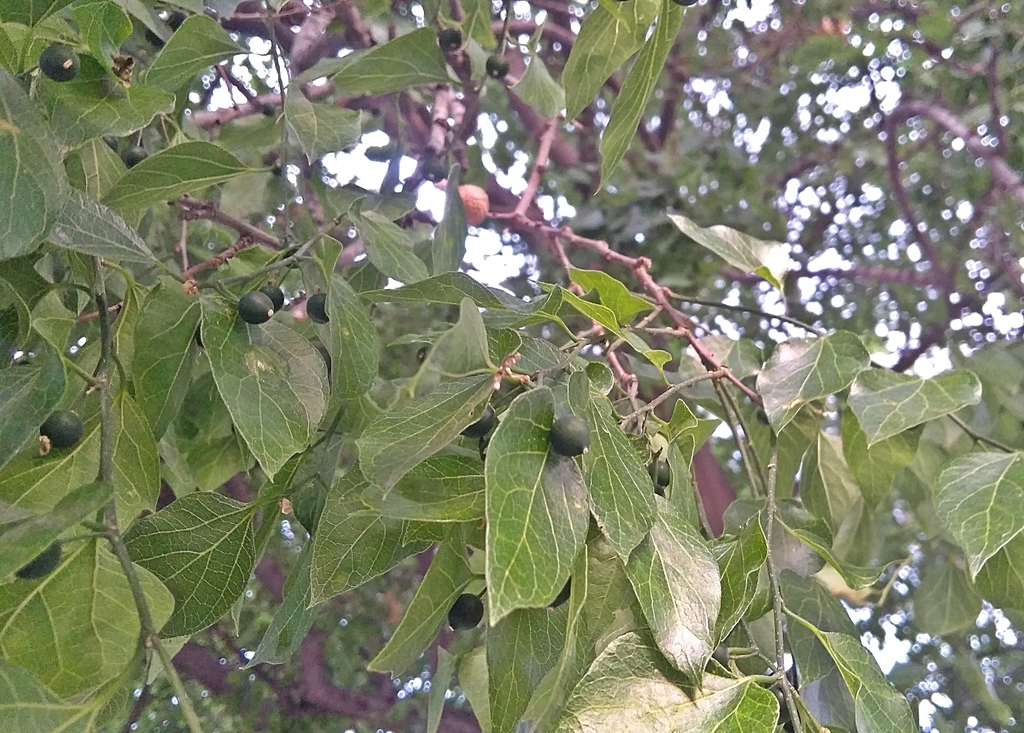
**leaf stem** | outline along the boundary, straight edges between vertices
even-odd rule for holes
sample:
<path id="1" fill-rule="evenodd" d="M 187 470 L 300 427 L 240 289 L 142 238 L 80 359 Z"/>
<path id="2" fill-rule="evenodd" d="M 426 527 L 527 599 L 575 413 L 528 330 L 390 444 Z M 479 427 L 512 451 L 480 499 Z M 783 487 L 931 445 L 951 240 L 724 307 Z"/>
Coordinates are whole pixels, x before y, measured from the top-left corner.
<path id="1" fill-rule="evenodd" d="M 996 440 L 985 436 L 978 432 L 965 421 L 956 415 L 951 413 L 948 416 L 960 429 L 977 442 L 985 444 L 1008 453 L 1014 453 L 1018 450 Z"/>
<path id="2" fill-rule="evenodd" d="M 756 456 L 751 449 L 748 433 L 739 414 L 738 406 L 728 393 L 725 387 L 717 381 L 712 382 L 724 411 L 726 421 L 729 426 L 741 455 L 741 460 L 749 481 L 752 493 L 763 496 L 765 492 L 765 478 L 760 465 L 756 460 Z"/>
<path id="3" fill-rule="evenodd" d="M 161 642 L 152 620 L 152 616 L 140 581 L 119 530 L 115 503 L 112 499 L 104 508 L 104 533 L 127 579 L 139 616 L 141 631 L 140 640 L 144 646 L 154 648 L 164 664 L 167 675 L 178 699 L 190 733 L 203 733 L 200 722 L 182 681 Z M 100 428 L 101 442 L 98 480 L 110 483 L 114 481 L 113 453 L 115 440 L 115 429 L 109 375 L 109 369 L 113 356 L 113 334 L 110 326 L 102 263 L 99 258 L 94 258 L 94 285 L 101 336 L 101 354 L 96 376 L 100 391 Z"/>
<path id="4" fill-rule="evenodd" d="M 716 380 L 726 376 L 727 368 L 722 368 L 685 380 L 672 386 L 642 407 L 620 419 L 620 425 L 625 425 L 647 413 L 652 412 L 674 394 L 709 379 Z"/>
<path id="5" fill-rule="evenodd" d="M 694 298 L 669 291 L 669 297 L 687 303 L 700 306 L 718 308 L 734 312 L 748 313 L 768 319 L 773 319 L 799 327 L 820 337 L 827 337 L 827 332 L 797 319 L 784 315 L 769 313 L 759 309 L 740 305 L 730 305 L 719 302 Z"/>

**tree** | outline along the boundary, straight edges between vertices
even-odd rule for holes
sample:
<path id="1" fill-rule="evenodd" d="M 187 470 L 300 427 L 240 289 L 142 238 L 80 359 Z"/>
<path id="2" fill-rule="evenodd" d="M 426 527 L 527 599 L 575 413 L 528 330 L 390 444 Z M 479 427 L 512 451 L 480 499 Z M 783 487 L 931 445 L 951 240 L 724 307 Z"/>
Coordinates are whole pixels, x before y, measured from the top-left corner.
<path id="1" fill-rule="evenodd" d="M 0 715 L 15 731 L 188 729 L 510 731 L 790 730 L 819 731 L 1019 730 L 1024 702 L 1024 500 L 1021 316 L 1022 119 L 1016 86 L 1024 12 L 1014 4 L 788 3 L 736 7 L 728 0 L 329 2 L 13 0 L 0 8 Z M 883 643 L 884 672 L 864 646 Z"/>

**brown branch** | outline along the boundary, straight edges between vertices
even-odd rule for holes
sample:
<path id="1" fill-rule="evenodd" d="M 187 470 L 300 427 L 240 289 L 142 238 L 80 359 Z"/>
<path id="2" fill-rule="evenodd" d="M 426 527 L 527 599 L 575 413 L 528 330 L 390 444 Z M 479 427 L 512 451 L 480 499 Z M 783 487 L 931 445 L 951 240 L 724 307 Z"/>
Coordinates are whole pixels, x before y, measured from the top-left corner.
<path id="1" fill-rule="evenodd" d="M 269 93 L 253 97 L 251 101 L 232 107 L 214 110 L 201 109 L 192 112 L 190 119 L 199 128 L 207 131 L 211 131 L 236 119 L 256 114 L 262 114 L 265 108 L 277 108 L 281 106 L 282 100 L 280 93 Z M 318 86 L 310 86 L 304 89 L 305 96 L 313 101 L 329 96 L 334 91 L 333 84 L 328 83 Z"/>
<path id="2" fill-rule="evenodd" d="M 235 243 L 221 252 L 208 259 L 193 266 L 184 271 L 183 276 L 184 280 L 193 279 L 195 275 L 201 272 L 219 267 L 233 257 L 239 252 L 253 245 L 254 243 L 253 239 L 243 234 L 239 236 Z"/>
<path id="3" fill-rule="evenodd" d="M 224 225 L 237 231 L 240 236 L 248 237 L 253 243 L 258 242 L 276 250 L 280 250 L 282 245 L 279 239 L 268 233 L 237 218 L 225 213 L 213 202 L 196 199 L 187 194 L 179 198 L 176 202 L 180 209 L 179 220 L 209 220 Z"/>
<path id="4" fill-rule="evenodd" d="M 513 213 L 514 216 L 521 217 L 525 215 L 537 192 L 542 178 L 548 168 L 548 163 L 552 145 L 558 130 L 558 118 L 549 120 L 541 137 L 536 159 L 525 188 Z"/>

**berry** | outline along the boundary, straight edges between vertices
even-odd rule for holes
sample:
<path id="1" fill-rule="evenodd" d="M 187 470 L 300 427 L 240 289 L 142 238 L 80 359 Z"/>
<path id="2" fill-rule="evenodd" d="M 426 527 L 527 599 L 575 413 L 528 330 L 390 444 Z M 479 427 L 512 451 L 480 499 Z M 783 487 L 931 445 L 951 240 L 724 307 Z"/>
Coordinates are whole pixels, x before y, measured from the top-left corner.
<path id="1" fill-rule="evenodd" d="M 724 644 L 720 644 L 714 651 L 712 654 L 713 659 L 723 666 L 728 666 L 729 660 L 729 654 L 728 647 Z"/>
<path id="2" fill-rule="evenodd" d="M 122 155 L 122 159 L 127 168 L 131 168 L 140 163 L 148 157 L 148 153 L 141 146 L 135 145 L 126 150 Z"/>
<path id="3" fill-rule="evenodd" d="M 479 226 L 487 217 L 490 207 L 488 193 L 482 188 L 472 184 L 459 185 L 459 193 L 463 203 L 467 224 L 471 226 Z"/>
<path id="4" fill-rule="evenodd" d="M 569 578 L 555 599 L 549 604 L 549 608 L 556 608 L 563 604 L 569 599 L 571 591 L 571 578 Z"/>
<path id="5" fill-rule="evenodd" d="M 446 53 L 454 52 L 460 48 L 462 44 L 462 34 L 457 28 L 444 28 L 438 35 L 438 42 L 442 51 Z"/>
<path id="6" fill-rule="evenodd" d="M 39 58 L 39 66 L 41 71 L 52 80 L 58 82 L 66 82 L 75 78 L 79 69 L 79 60 L 77 54 L 68 46 L 61 44 L 53 44 L 42 52 Z"/>
<path id="7" fill-rule="evenodd" d="M 269 297 L 262 292 L 256 291 L 243 295 L 238 304 L 238 314 L 247 323 L 256 325 L 264 323 L 272 318 L 274 311 L 273 303 Z"/>
<path id="8" fill-rule="evenodd" d="M 663 489 L 669 485 L 671 476 L 669 466 L 667 461 L 659 457 L 650 463 L 648 467 L 648 471 L 656 486 Z"/>
<path id="9" fill-rule="evenodd" d="M 64 449 L 74 446 L 81 438 L 83 434 L 83 423 L 81 419 L 76 413 L 66 410 L 62 410 L 52 413 L 40 427 L 40 435 L 45 436 L 50 442 L 51 447 L 57 449 Z"/>
<path id="10" fill-rule="evenodd" d="M 59 563 L 62 555 L 62 550 L 59 542 L 54 542 L 41 553 L 28 563 L 15 572 L 16 577 L 23 579 L 40 579 L 51 573 L 55 569 Z"/>
<path id="11" fill-rule="evenodd" d="M 424 179 L 433 183 L 436 183 L 447 178 L 447 170 L 444 162 L 438 158 L 431 155 L 423 160 L 422 173 Z"/>
<path id="12" fill-rule="evenodd" d="M 429 352 L 429 346 L 423 346 L 417 351 L 416 356 L 417 362 L 421 364 L 425 361 L 427 356 Z"/>
<path id="13" fill-rule="evenodd" d="M 312 295 L 307 301 L 306 306 L 306 311 L 311 320 L 315 323 L 320 324 L 328 324 L 329 318 L 326 312 L 326 295 L 322 293 Z"/>
<path id="14" fill-rule="evenodd" d="M 261 112 L 264 116 L 269 117 L 273 117 L 277 115 L 277 110 L 275 106 L 271 104 L 267 103 L 261 106 Z"/>
<path id="15" fill-rule="evenodd" d="M 508 60 L 502 56 L 495 54 L 488 57 L 485 66 L 487 75 L 492 78 L 498 80 L 502 79 L 508 74 L 510 66 Z"/>
<path id="16" fill-rule="evenodd" d="M 453 630 L 461 630 L 475 628 L 483 618 L 483 604 L 478 596 L 471 594 L 463 594 L 458 597 L 448 613 L 448 622 Z"/>
<path id="17" fill-rule="evenodd" d="M 469 438 L 481 438 L 487 434 L 493 428 L 496 421 L 496 417 L 494 409 L 488 405 L 478 420 L 467 427 L 462 431 L 462 435 Z"/>
<path id="18" fill-rule="evenodd" d="M 699 0 L 673 0 L 676 4 L 685 7 L 691 7 L 698 4 Z"/>
<path id="19" fill-rule="evenodd" d="M 259 292 L 267 296 L 271 301 L 275 312 L 282 310 L 284 303 L 284 294 L 280 287 L 268 284 L 260 288 Z"/>
<path id="20" fill-rule="evenodd" d="M 559 418 L 553 423 L 549 436 L 549 441 L 552 448 L 558 454 L 569 457 L 581 455 L 588 449 L 590 442 L 590 431 L 586 420 L 577 416 L 571 415 Z"/>

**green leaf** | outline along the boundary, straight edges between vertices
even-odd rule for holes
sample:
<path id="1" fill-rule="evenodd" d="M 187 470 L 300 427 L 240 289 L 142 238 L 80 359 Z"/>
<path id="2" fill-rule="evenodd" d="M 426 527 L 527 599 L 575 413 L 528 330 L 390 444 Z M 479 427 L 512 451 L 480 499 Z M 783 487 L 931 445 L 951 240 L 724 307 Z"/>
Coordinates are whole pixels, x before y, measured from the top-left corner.
<path id="1" fill-rule="evenodd" d="M 479 307 L 497 310 L 508 310 L 526 315 L 536 309 L 529 304 L 515 298 L 507 293 L 485 286 L 464 273 L 458 272 L 447 272 L 399 288 L 369 291 L 359 294 L 363 299 L 372 302 L 424 302 L 440 304 L 459 305 L 465 297 L 469 298 Z"/>
<path id="2" fill-rule="evenodd" d="M 98 202 L 103 197 L 126 171 L 126 167 L 117 154 L 102 139 L 93 139 L 86 142 L 65 159 L 65 165 L 70 185 Z M 111 217 L 117 216 L 109 212 Z"/>
<path id="3" fill-rule="evenodd" d="M 735 541 L 725 544 L 717 560 L 721 582 L 721 602 L 716 624 L 716 640 L 721 641 L 728 635 L 743 616 L 752 602 L 758 581 L 758 577 L 767 557 L 767 544 L 761 525 L 757 517 L 753 517 L 744 524 Z"/>
<path id="4" fill-rule="evenodd" d="M 847 387 L 869 365 L 869 357 L 860 339 L 850 332 L 839 331 L 826 338 L 793 338 L 779 344 L 766 365 L 757 378 L 757 389 L 763 398 L 765 411 L 773 428 L 778 432 L 792 420 L 803 405 L 814 400 L 822 399 Z"/>
<path id="5" fill-rule="evenodd" d="M 824 585 L 813 578 L 802 577 L 790 570 L 783 570 L 779 576 L 780 589 L 787 609 L 805 620 L 821 631 L 845 634 L 854 639 L 859 639 L 859 634 L 844 606 Z M 792 651 L 797 663 L 802 685 L 810 684 L 829 675 L 836 667 L 828 652 L 814 633 L 803 624 L 793 623 L 788 626 Z"/>
<path id="6" fill-rule="evenodd" d="M 328 493 L 313 541 L 313 559 L 311 571 L 311 603 L 316 604 L 352 589 L 388 571 L 404 559 L 425 549 L 430 543 L 419 541 L 407 543 L 404 537 L 408 522 L 385 518 L 361 503 L 358 496 L 370 486 L 356 464 Z"/>
<path id="7" fill-rule="evenodd" d="M 611 309 L 619 323 L 624 324 L 629 323 L 636 315 L 650 311 L 654 308 L 648 301 L 632 293 L 618 280 L 601 270 L 584 270 L 570 267 L 569 272 L 571 280 L 581 286 L 587 291 L 596 290 L 600 298 L 602 304 Z"/>
<path id="8" fill-rule="evenodd" d="M 445 202 L 442 220 L 434 232 L 432 252 L 432 269 L 435 276 L 442 273 L 458 271 L 465 254 L 465 245 L 468 232 L 463 201 L 458 189 L 461 169 L 460 165 L 453 165 L 448 176 L 445 197 Z"/>
<path id="9" fill-rule="evenodd" d="M 406 231 L 375 211 L 365 211 L 361 215 L 353 216 L 353 221 L 361 236 L 369 260 L 385 275 L 407 284 L 427 279 L 429 275 L 426 265 L 415 254 L 412 240 Z"/>
<path id="10" fill-rule="evenodd" d="M 920 584 L 914 595 L 914 610 L 915 628 L 933 636 L 947 636 L 973 628 L 982 608 L 982 599 L 975 590 L 968 577 L 962 560 L 957 556 L 946 556 L 943 552 L 925 557 L 920 570 Z"/>
<path id="11" fill-rule="evenodd" d="M 626 571 L 650 629 L 662 653 L 695 686 L 699 685 L 704 667 L 715 646 L 715 623 L 721 603 L 721 591 L 718 567 L 709 549 L 696 530 L 676 508 L 659 499 L 657 519 L 648 536 L 632 553 L 626 565 Z"/>
<path id="12" fill-rule="evenodd" d="M 114 399 L 113 412 L 115 430 L 113 452 L 115 498 L 119 522 L 122 527 L 127 527 L 141 511 L 154 509 L 160 492 L 160 463 L 155 441 L 145 416 L 132 398 L 126 393 L 121 393 Z"/>
<path id="13" fill-rule="evenodd" d="M 450 81 L 444 57 L 438 45 L 434 28 L 427 27 L 415 30 L 364 52 L 332 78 L 336 89 L 347 94 L 385 94 L 431 84 L 446 83 Z"/>
<path id="14" fill-rule="evenodd" d="M 943 374 L 927 380 L 883 369 L 869 369 L 861 372 L 851 386 L 849 404 L 866 434 L 869 447 L 885 439 L 916 426 L 955 412 L 980 401 L 982 392 L 981 384 L 976 375 L 964 369 Z"/>
<path id="15" fill-rule="evenodd" d="M 1024 530 L 1024 453 L 973 453 L 956 459 L 939 474 L 934 491 L 935 513 L 966 553 L 972 578 L 978 575 L 985 563 Z"/>
<path id="16" fill-rule="evenodd" d="M 0 69 L 0 261 L 32 252 L 44 239 L 59 215 L 66 186 L 66 176 L 57 156 L 56 146 L 48 141 L 49 133 L 46 123 L 33 102 L 26 96 L 18 82 Z"/>
<path id="17" fill-rule="evenodd" d="M 28 364 L 10 367 L 0 371 L 0 414 L 10 416 L 17 415 L 17 419 L 0 420 L 0 468 L 4 465 L 32 439 L 38 436 L 38 429 L 57 405 L 64 392 L 65 384 L 65 371 L 59 353 L 46 342 L 35 348 L 35 358 Z"/>
<path id="18" fill-rule="evenodd" d="M 163 635 L 169 637 L 188 635 L 206 628 L 221 618 L 245 589 L 256 560 L 252 519 L 257 507 L 252 504 L 243 504 L 216 493 L 200 492 L 180 497 L 166 508 L 137 522 L 125 535 L 124 540 L 133 561 L 151 572 L 164 583 L 175 599 L 174 612 L 162 630 Z"/>
<path id="19" fill-rule="evenodd" d="M 385 646 L 367 666 L 368 671 L 389 672 L 395 678 L 405 673 L 432 641 L 452 605 L 473 577 L 465 558 L 462 545 L 447 542 L 441 544 L 419 586 L 413 599 L 407 607 L 400 623 Z"/>
<path id="20" fill-rule="evenodd" d="M 546 673 L 557 664 L 564 644 L 566 625 L 566 610 L 564 606 L 552 612 L 546 609 L 520 609 L 512 612 L 489 631 L 486 637 L 490 719 L 493 733 L 513 733 Z"/>
<path id="21" fill-rule="evenodd" d="M 488 673 L 486 659 L 486 648 L 482 646 L 477 646 L 463 657 L 459 667 L 458 676 L 459 685 L 465 693 L 483 733 L 491 733 L 491 722 L 489 706 L 488 685 Z"/>
<path id="22" fill-rule="evenodd" d="M 287 577 L 283 590 L 283 601 L 277 609 L 252 658 L 244 668 L 248 669 L 262 663 L 282 664 L 288 661 L 298 649 L 319 613 L 311 607 L 310 571 L 312 561 L 313 545 L 306 543 L 299 558 Z"/>
<path id="23" fill-rule="evenodd" d="M 680 230 L 699 244 L 723 258 L 728 263 L 744 272 L 755 273 L 780 290 L 789 264 L 788 246 L 783 243 L 764 241 L 722 225 L 717 225 L 707 228 L 699 227 L 696 223 L 684 216 L 670 214 L 669 218 Z"/>
<path id="24" fill-rule="evenodd" d="M 554 599 L 567 579 L 586 536 L 589 517 L 586 487 L 575 460 L 548 451 L 548 435 L 554 419 L 554 403 L 551 388 L 543 387 L 520 395 L 511 404 L 490 440 L 485 463 L 487 495 L 486 565 L 489 623 L 493 626 L 515 609 L 544 607 Z"/>
<path id="25" fill-rule="evenodd" d="M 375 419 L 363 432 L 357 443 L 363 473 L 369 481 L 384 488 L 390 488 L 414 466 L 451 443 L 462 430 L 478 418 L 492 390 L 492 376 L 466 377 L 441 384 L 425 399 L 398 405 Z"/>
<path id="26" fill-rule="evenodd" d="M 1001 550 L 990 558 L 977 575 L 975 582 L 978 592 L 987 600 L 999 608 L 1011 608 L 1024 611 L 1024 533 L 1020 533 L 1003 546 Z"/>
<path id="27" fill-rule="evenodd" d="M 636 137 L 637 129 L 674 42 L 682 22 L 684 11 L 677 3 L 663 0 L 654 32 L 644 45 L 615 98 L 611 109 L 610 120 L 602 135 L 600 146 L 602 185 L 606 183 L 625 155 L 632 140 Z"/>
<path id="28" fill-rule="evenodd" d="M 331 361 L 331 380 L 332 396 L 336 398 L 355 398 L 368 391 L 376 378 L 379 365 L 380 344 L 378 334 L 358 296 L 346 280 L 339 275 L 334 275 L 330 278 L 326 308 L 329 319 L 327 340 Z"/>
<path id="29" fill-rule="evenodd" d="M 44 733 L 67 731 L 77 733 L 95 730 L 99 724 L 97 719 L 103 707 L 96 698 L 81 702 L 69 702 L 61 699 L 24 670 L 4 660 L 0 660 L 0 719 L 4 720 L 10 729 L 18 733 L 25 731 Z"/>
<path id="30" fill-rule="evenodd" d="M 485 512 L 485 484 L 483 463 L 475 457 L 452 454 L 438 454 L 428 458 L 404 475 L 389 492 L 373 487 L 362 498 L 384 516 L 399 519 L 433 522 L 469 522 L 483 519 Z"/>
<path id="31" fill-rule="evenodd" d="M 141 237 L 119 216 L 104 205 L 75 189 L 69 189 L 63 209 L 50 234 L 50 239 L 60 246 L 89 255 L 127 262 L 153 263 L 155 258 Z"/>
<path id="32" fill-rule="evenodd" d="M 75 489 L 65 497 L 47 514 L 33 515 L 8 527 L 0 536 L 0 579 L 5 578 L 35 558 L 62 534 L 65 530 L 92 515 L 107 502 L 113 492 L 112 484 L 96 482 Z"/>
<path id="33" fill-rule="evenodd" d="M 528 46 L 531 53 L 530 62 L 521 78 L 512 88 L 516 95 L 546 120 L 554 120 L 566 107 L 565 93 L 561 86 L 553 79 L 541 56 L 536 51 L 543 28 L 538 28 Z"/>
<path id="34" fill-rule="evenodd" d="M 134 656 L 139 637 L 140 626 L 129 584 L 115 556 L 107 549 L 105 541 L 94 540 L 66 546 L 59 566 L 52 573 L 37 581 L 21 581 L 0 587 L 0 651 L 4 660 L 22 667 L 57 694 L 66 697 L 91 691 L 122 672 Z M 162 626 L 170 614 L 173 602 L 166 589 L 142 568 L 137 568 L 155 625 Z"/>
<path id="35" fill-rule="evenodd" d="M 91 57 L 82 56 L 80 72 L 72 81 L 56 82 L 42 76 L 36 80 L 36 86 L 39 96 L 50 113 L 50 121 L 54 136 L 66 148 L 76 147 L 87 140 L 107 135 L 122 137 L 145 128 L 157 115 L 173 113 L 175 99 L 174 95 L 148 85 L 135 84 L 126 89 L 113 79 L 109 71 Z"/>
<path id="36" fill-rule="evenodd" d="M 593 512 L 598 524 L 620 557 L 625 561 L 654 524 L 656 513 L 654 486 L 645 466 L 630 440 L 619 426 L 609 401 L 592 395 L 586 411 L 586 416 L 590 426 L 591 447 L 583 457 L 584 476 L 590 491 Z"/>
<path id="37" fill-rule="evenodd" d="M 210 360 L 212 372 L 219 391 L 238 431 L 267 474 L 272 477 L 291 456 L 309 446 L 325 413 L 327 404 L 327 376 L 323 360 L 312 344 L 293 330 L 272 320 L 260 325 L 245 325 L 230 304 L 217 296 L 202 299 L 202 340 Z"/>
<path id="38" fill-rule="evenodd" d="M 161 282 L 147 297 L 136 328 L 134 360 L 132 378 L 136 398 L 157 440 L 161 437 L 182 406 L 191 381 L 192 367 L 192 346 L 201 318 L 201 308 L 198 299 L 187 297 L 174 282 L 168 279 Z"/>
<path id="39" fill-rule="evenodd" d="M 491 22 L 491 4 L 489 0 L 463 0 L 462 5 L 464 17 L 463 22 L 463 28 L 467 35 L 472 38 L 485 48 L 494 48 L 497 44 Z"/>
<path id="40" fill-rule="evenodd" d="M 451 654 L 440 646 L 437 651 L 437 666 L 434 674 L 431 679 L 431 690 L 428 697 L 427 720 L 426 733 L 437 733 L 443 712 L 446 695 L 454 675 L 455 667 L 458 657 Z"/>
<path id="41" fill-rule="evenodd" d="M 65 307 L 60 291 L 52 290 L 36 302 L 31 314 L 31 323 L 33 330 L 41 336 L 54 348 L 62 354 L 66 354 L 70 333 L 75 324 L 75 314 Z"/>
<path id="42" fill-rule="evenodd" d="M 887 496 L 895 476 L 915 459 L 922 430 L 908 430 L 878 442 L 868 448 L 867 437 L 848 404 L 842 416 L 842 438 L 843 452 L 850 470 L 859 485 L 865 501 L 873 508 Z"/>
<path id="43" fill-rule="evenodd" d="M 458 378 L 497 370 L 490 362 L 490 353 L 486 329 L 478 309 L 469 298 L 465 298 L 460 305 L 459 320 L 434 343 L 416 375 L 406 386 L 406 391 L 411 395 L 429 390 L 443 378 Z"/>
<path id="44" fill-rule="evenodd" d="M 29 26 L 33 26 L 46 17 L 70 4 L 74 0 L 6 0 L 0 16 L 5 22 L 20 23 Z"/>
<path id="45" fill-rule="evenodd" d="M 113 64 L 112 54 L 119 52 L 122 43 L 132 32 L 132 23 L 127 14 L 115 3 L 110 0 L 96 0 L 91 2 L 77 3 L 72 6 L 73 15 L 86 49 L 96 58 L 104 61 L 109 65 Z"/>
<path id="46" fill-rule="evenodd" d="M 235 43 L 217 21 L 203 14 L 189 16 L 166 43 L 150 66 L 141 76 L 145 85 L 171 92 L 176 92 L 196 75 L 222 60 L 236 54 L 245 54 L 248 50 Z"/>
<path id="47" fill-rule="evenodd" d="M 667 665 L 654 644 L 633 633 L 628 633 L 614 640 L 594 662 L 567 702 L 556 733 L 582 733 L 590 731 L 615 731 L 619 733 L 702 733 L 709 731 L 756 733 L 774 733 L 779 710 L 777 701 L 771 692 L 747 678 L 733 679 L 704 674 L 699 690 L 689 689 L 689 681 Z"/>
<path id="48" fill-rule="evenodd" d="M 800 483 L 803 502 L 811 512 L 826 521 L 833 533 L 837 533 L 845 518 L 863 498 L 843 455 L 841 438 L 820 431 L 805 458 Z"/>
<path id="49" fill-rule="evenodd" d="M 328 103 L 316 104 L 308 100 L 297 87 L 286 95 L 284 107 L 285 118 L 291 130 L 298 139 L 301 148 L 309 160 L 314 162 L 329 153 L 342 151 L 358 142 L 361 134 L 360 113 L 355 110 L 343 109 Z"/>
<path id="50" fill-rule="evenodd" d="M 571 120 L 578 116 L 594 99 L 603 84 L 621 65 L 641 47 L 651 24 L 654 20 L 659 8 L 659 0 L 638 0 L 621 5 L 617 17 L 601 4 L 593 9 L 585 19 L 576 38 L 562 74 L 562 81 L 566 96 L 566 119 Z"/>
<path id="51" fill-rule="evenodd" d="M 204 141 L 190 141 L 168 148 L 142 161 L 128 171 L 105 197 L 104 202 L 115 211 L 130 211 L 142 209 L 154 204 L 172 200 L 187 192 L 196 193 L 210 186 L 250 171 L 230 153 L 222 148 Z"/>

